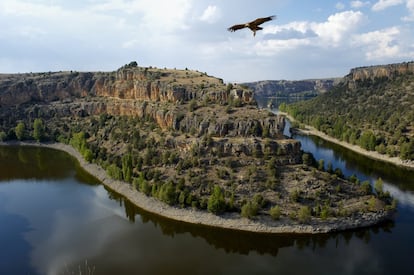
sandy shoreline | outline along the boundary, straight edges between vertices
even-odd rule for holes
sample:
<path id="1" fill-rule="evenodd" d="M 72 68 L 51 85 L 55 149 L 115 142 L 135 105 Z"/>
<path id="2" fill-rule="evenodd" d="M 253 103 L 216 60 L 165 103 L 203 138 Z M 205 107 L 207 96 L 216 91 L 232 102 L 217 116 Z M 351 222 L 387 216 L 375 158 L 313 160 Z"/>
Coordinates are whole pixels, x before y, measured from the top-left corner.
<path id="1" fill-rule="evenodd" d="M 299 133 L 305 135 L 310 135 L 317 136 L 325 140 L 339 145 L 343 147 L 370 158 L 394 164 L 394 165 L 406 168 L 414 169 L 414 161 L 404 161 L 397 157 L 390 157 L 386 155 L 381 154 L 375 151 L 369 151 L 362 148 L 356 145 L 350 144 L 332 137 L 322 132 L 311 126 L 306 125 L 304 129 L 294 128 Z M 287 117 L 291 122 L 295 122 L 296 120 L 288 114 L 283 112 L 278 113 Z"/>
<path id="2" fill-rule="evenodd" d="M 0 145 L 34 146 L 51 148 L 67 152 L 78 160 L 81 166 L 89 173 L 97 178 L 106 186 L 116 192 L 124 196 L 137 206 L 148 212 L 156 214 L 170 219 L 193 224 L 197 224 L 234 230 L 246 231 L 260 233 L 289 233 L 312 234 L 324 233 L 340 231 L 371 226 L 390 219 L 390 213 L 386 212 L 371 212 L 365 213 L 355 218 L 337 218 L 324 221 L 320 220 L 314 221 L 308 224 L 303 224 L 293 221 L 288 218 L 283 218 L 277 221 L 273 221 L 270 217 L 262 217 L 252 220 L 246 218 L 242 218 L 237 214 L 227 214 L 219 216 L 203 211 L 188 208 L 184 209 L 170 206 L 152 197 L 148 197 L 136 190 L 129 184 L 109 178 L 105 170 L 96 164 L 86 162 L 78 151 L 68 145 L 60 143 L 11 142 L 9 143 L 0 143 Z"/>

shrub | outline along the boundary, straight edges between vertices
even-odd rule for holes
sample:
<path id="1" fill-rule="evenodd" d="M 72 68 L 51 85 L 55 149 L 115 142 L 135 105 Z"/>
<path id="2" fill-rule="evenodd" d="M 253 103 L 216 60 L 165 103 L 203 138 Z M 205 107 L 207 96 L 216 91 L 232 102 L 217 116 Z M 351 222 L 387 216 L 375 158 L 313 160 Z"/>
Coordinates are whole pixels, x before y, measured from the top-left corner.
<path id="1" fill-rule="evenodd" d="M 164 202 L 170 205 L 172 205 L 176 203 L 176 193 L 175 188 L 172 182 L 168 182 L 167 184 L 163 184 L 160 189 L 158 193 L 159 199 Z"/>
<path id="2" fill-rule="evenodd" d="M 330 214 L 330 210 L 329 206 L 325 206 L 321 209 L 320 213 L 320 217 L 322 220 L 326 220 L 329 216 Z"/>
<path id="3" fill-rule="evenodd" d="M 122 180 L 122 172 L 120 168 L 115 164 L 112 164 L 107 167 L 107 172 L 108 176 L 116 180 Z"/>
<path id="4" fill-rule="evenodd" d="M 0 134 L 0 141 L 5 141 L 7 138 L 7 134 L 3 131 L 1 131 Z"/>
<path id="5" fill-rule="evenodd" d="M 304 223 L 306 223 L 310 221 L 311 217 L 311 210 L 308 206 L 304 206 L 300 208 L 298 212 L 298 218 L 299 222 Z"/>
<path id="6" fill-rule="evenodd" d="M 370 183 L 368 182 L 370 181 L 364 181 L 361 183 L 361 187 L 364 194 L 368 194 L 367 195 L 372 193 L 372 188 Z"/>
<path id="7" fill-rule="evenodd" d="M 380 196 L 384 193 L 383 186 L 383 182 L 381 178 L 379 178 L 375 181 L 374 185 L 374 189 L 376 193 Z"/>
<path id="8" fill-rule="evenodd" d="M 19 122 L 15 128 L 15 134 L 18 140 L 23 140 L 25 136 L 25 124 L 23 122 Z"/>
<path id="9" fill-rule="evenodd" d="M 291 193 L 290 194 L 290 198 L 292 202 L 298 202 L 300 197 L 300 191 L 296 189 Z"/>
<path id="10" fill-rule="evenodd" d="M 243 205 L 241 209 L 241 216 L 244 217 L 251 219 L 252 218 L 257 215 L 259 207 L 255 202 L 248 201 L 248 202 Z"/>
<path id="11" fill-rule="evenodd" d="M 275 206 L 270 209 L 269 213 L 273 220 L 279 220 L 281 215 L 281 211 L 279 206 Z"/>
<path id="12" fill-rule="evenodd" d="M 216 214 L 222 213 L 225 209 L 225 205 L 226 206 L 224 197 L 223 193 L 221 189 L 218 185 L 215 185 L 213 189 L 213 193 L 210 196 L 207 203 L 207 208 L 209 212 Z"/>
<path id="13" fill-rule="evenodd" d="M 34 123 L 33 128 L 34 126 L 33 134 L 33 138 L 39 142 L 44 138 L 45 130 L 45 128 L 42 120 L 38 118 L 34 120 Z"/>

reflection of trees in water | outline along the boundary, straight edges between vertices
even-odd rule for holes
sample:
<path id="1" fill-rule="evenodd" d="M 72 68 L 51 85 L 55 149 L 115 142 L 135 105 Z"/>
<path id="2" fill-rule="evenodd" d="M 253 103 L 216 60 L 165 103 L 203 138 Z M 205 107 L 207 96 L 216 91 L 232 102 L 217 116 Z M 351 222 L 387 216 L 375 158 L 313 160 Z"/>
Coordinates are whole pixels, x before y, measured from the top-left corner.
<path id="1" fill-rule="evenodd" d="M 99 181 L 94 177 L 81 168 L 77 160 L 65 152 L 48 148 L 25 146 L 0 146 L 0 179 L 4 180 L 13 179 L 62 179 L 73 176 L 81 183 L 94 184 L 99 184 Z"/>
<path id="2" fill-rule="evenodd" d="M 127 217 L 131 222 L 135 222 L 136 215 L 139 215 L 143 223 L 152 223 L 156 228 L 160 228 L 163 234 L 174 238 L 175 235 L 188 233 L 195 238 L 200 237 L 207 241 L 211 245 L 217 249 L 222 249 L 228 253 L 238 253 L 243 255 L 247 255 L 251 252 L 256 252 L 260 254 L 268 254 L 273 256 L 277 256 L 279 248 L 295 247 L 301 250 L 310 248 L 314 251 L 317 249 L 326 247 L 328 243 L 334 241 L 337 247 L 349 244 L 353 238 L 358 238 L 369 244 L 372 235 L 382 232 L 390 232 L 394 226 L 394 222 L 388 222 L 378 226 L 364 229 L 327 234 L 272 234 L 254 233 L 197 225 L 181 222 L 173 221 L 155 214 L 149 213 L 137 207 L 122 196 L 106 188 L 110 198 L 117 201 L 124 207 Z"/>
<path id="3" fill-rule="evenodd" d="M 413 191 L 414 185 L 414 170 L 406 168 L 399 167 L 386 162 L 375 160 L 356 153 L 350 150 L 344 148 L 338 145 L 324 140 L 315 136 L 302 137 L 305 138 L 309 138 L 318 146 L 332 150 L 335 160 L 345 160 L 346 164 L 345 168 L 351 171 L 359 171 L 363 173 L 367 176 L 371 176 L 375 177 L 375 180 L 380 177 L 384 180 L 396 185 L 401 189 Z M 326 163 L 331 160 L 325 160 Z"/>

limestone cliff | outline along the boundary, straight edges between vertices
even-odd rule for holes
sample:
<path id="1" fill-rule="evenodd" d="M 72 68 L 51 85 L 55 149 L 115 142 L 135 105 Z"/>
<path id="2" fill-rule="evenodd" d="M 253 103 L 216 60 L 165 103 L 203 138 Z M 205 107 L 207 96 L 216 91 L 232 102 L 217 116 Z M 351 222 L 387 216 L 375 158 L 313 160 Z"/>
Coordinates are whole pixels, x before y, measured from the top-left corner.
<path id="1" fill-rule="evenodd" d="M 274 115 L 264 110 L 258 110 L 254 105 L 253 92 L 245 87 L 236 85 L 225 85 L 221 80 L 196 71 L 145 68 L 127 65 L 114 72 L 72 72 L 38 73 L 7 75 L 0 75 L 0 105 L 2 109 L 1 118 L 4 125 L 11 121 L 18 121 L 24 118 L 32 119 L 41 114 L 43 118 L 99 116 L 103 114 L 129 116 L 141 118 L 152 118 L 162 130 L 186 132 L 199 137 L 206 135 L 220 138 L 245 137 L 271 137 L 284 140 L 283 131 L 285 124 L 284 117 Z M 301 156 L 300 146 L 294 145 L 285 149 L 291 157 L 292 162 L 297 162 L 298 158 L 293 155 Z M 252 148 L 231 150 L 251 152 Z M 237 148 L 240 144 L 234 144 L 226 147 Z M 231 107 L 231 102 L 243 107 Z"/>
<path id="2" fill-rule="evenodd" d="M 254 91 L 255 96 L 262 97 L 306 97 L 315 96 L 319 94 L 324 93 L 331 88 L 337 83 L 338 79 L 334 78 L 330 79 L 325 79 L 303 80 L 294 81 L 282 80 L 272 80 L 262 81 L 247 83 L 242 83 Z"/>
<path id="3" fill-rule="evenodd" d="M 348 83 L 349 88 L 355 88 L 360 82 L 367 81 L 372 81 L 378 79 L 386 79 L 393 80 L 396 76 L 400 75 L 409 74 L 414 74 L 414 62 L 405 62 L 403 63 L 399 63 L 384 65 L 361 67 L 351 69 L 349 74 L 344 77 L 344 81 Z"/>

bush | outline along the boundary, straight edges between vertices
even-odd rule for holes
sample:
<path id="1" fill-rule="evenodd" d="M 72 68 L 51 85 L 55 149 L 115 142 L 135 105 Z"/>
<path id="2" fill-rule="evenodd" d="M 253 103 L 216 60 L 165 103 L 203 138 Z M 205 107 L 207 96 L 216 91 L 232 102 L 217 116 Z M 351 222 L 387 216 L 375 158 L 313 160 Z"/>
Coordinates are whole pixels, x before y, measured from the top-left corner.
<path id="1" fill-rule="evenodd" d="M 241 216 L 247 218 L 251 219 L 252 218 L 257 215 L 259 207 L 255 202 L 248 201 L 248 202 L 243 205 L 241 209 Z"/>
<path id="2" fill-rule="evenodd" d="M 116 180 L 122 180 L 122 171 L 116 164 L 112 164 L 107 167 L 107 172 L 108 176 Z"/>
<path id="3" fill-rule="evenodd" d="M 25 137 L 25 124 L 23 122 L 19 122 L 15 128 L 15 134 L 18 140 L 23 140 Z"/>
<path id="4" fill-rule="evenodd" d="M 177 198 L 175 188 L 172 182 L 169 182 L 169 183 L 162 185 L 159 191 L 158 195 L 160 200 L 170 205 L 174 205 L 176 202 Z"/>
<path id="5" fill-rule="evenodd" d="M 281 211 L 279 206 L 275 206 L 270 209 L 269 213 L 273 220 L 279 220 L 281 215 Z"/>
<path id="6" fill-rule="evenodd" d="M 320 212 L 320 217 L 322 220 L 326 220 L 329 216 L 330 214 L 330 210 L 328 206 L 326 206 L 322 208 Z"/>
<path id="7" fill-rule="evenodd" d="M 33 126 L 34 128 L 33 133 L 33 137 L 35 140 L 39 142 L 43 140 L 45 132 L 45 128 L 42 120 L 38 118 L 34 120 L 34 124 Z"/>
<path id="8" fill-rule="evenodd" d="M 298 202 L 300 198 L 300 191 L 296 189 L 291 193 L 290 194 L 290 198 L 292 202 Z"/>
<path id="9" fill-rule="evenodd" d="M 378 196 L 382 196 L 384 192 L 383 187 L 383 182 L 381 178 L 377 178 L 379 179 L 375 181 L 374 185 L 374 189 Z"/>
<path id="10" fill-rule="evenodd" d="M 5 141 L 7 138 L 7 134 L 3 131 L 1 131 L 0 134 L 0 141 Z"/>
<path id="11" fill-rule="evenodd" d="M 211 195 L 208 200 L 207 206 L 207 210 L 212 213 L 217 214 L 222 213 L 225 209 L 226 205 L 223 193 L 221 189 L 218 185 L 215 185 L 213 189 L 213 193 Z"/>
<path id="12" fill-rule="evenodd" d="M 308 206 L 304 206 L 299 209 L 297 217 L 300 223 L 306 223 L 310 221 L 311 217 L 311 210 Z"/>
<path id="13" fill-rule="evenodd" d="M 368 195 L 372 193 L 372 188 L 370 183 L 368 182 L 370 181 L 364 181 L 361 183 L 361 187 L 364 194 Z"/>

